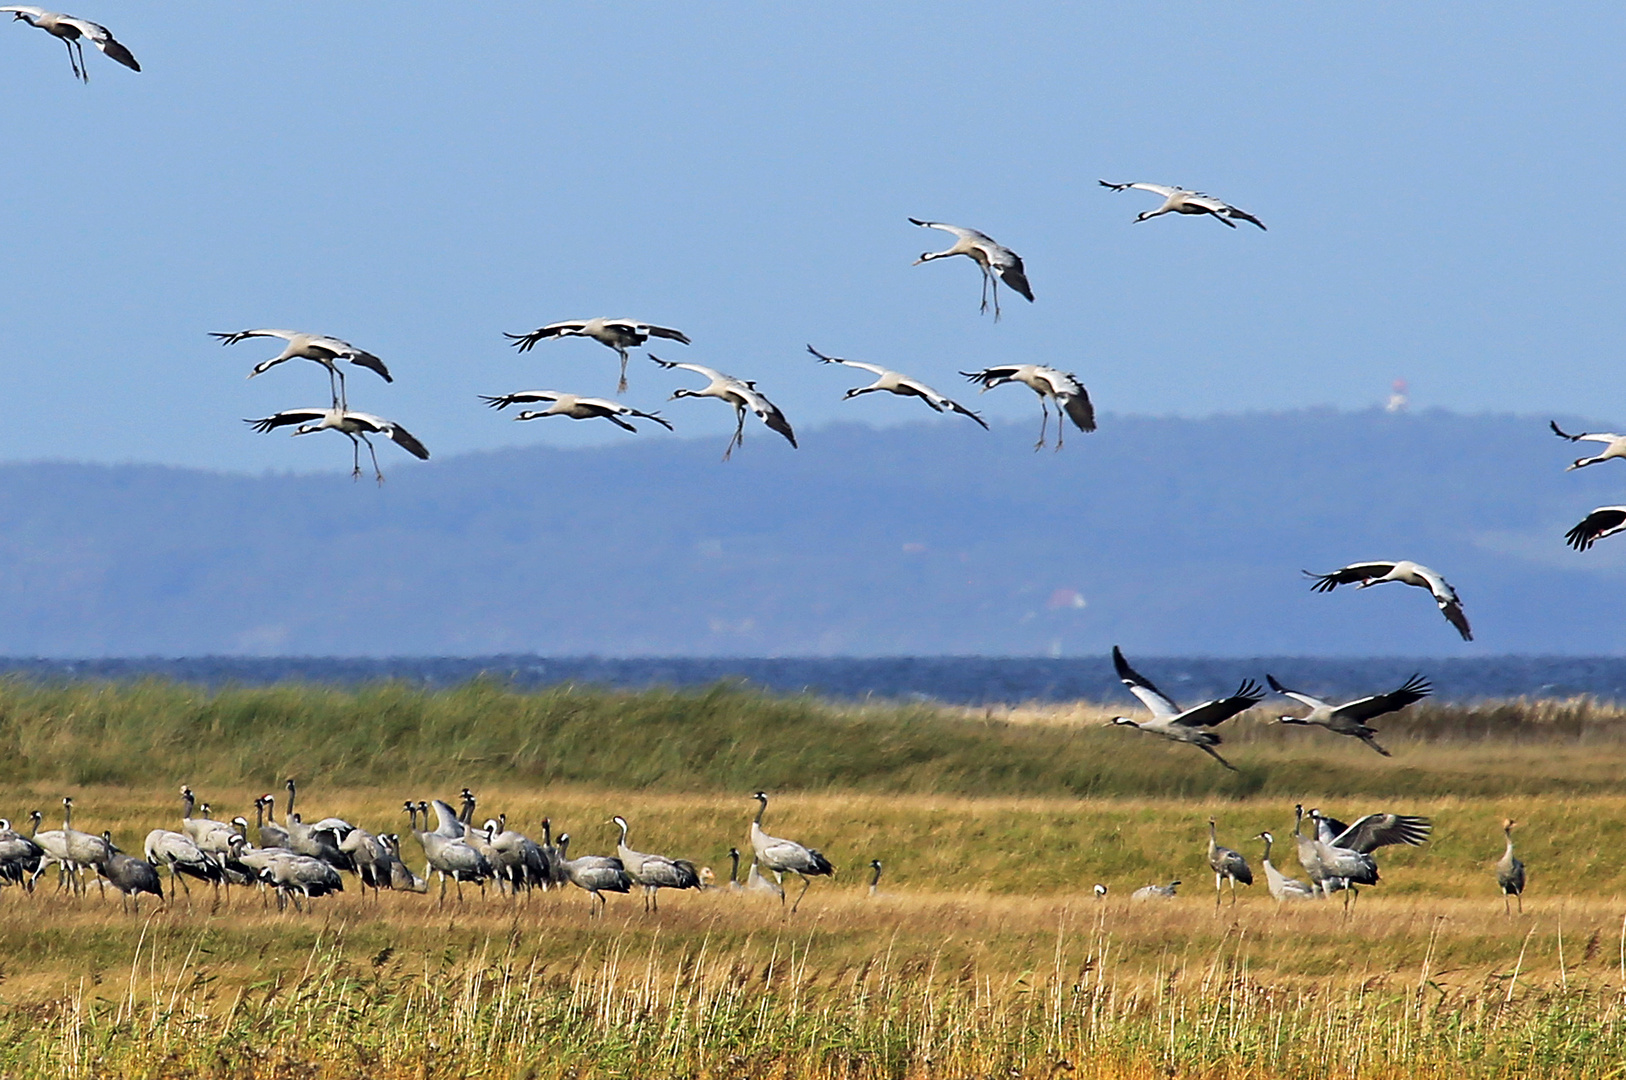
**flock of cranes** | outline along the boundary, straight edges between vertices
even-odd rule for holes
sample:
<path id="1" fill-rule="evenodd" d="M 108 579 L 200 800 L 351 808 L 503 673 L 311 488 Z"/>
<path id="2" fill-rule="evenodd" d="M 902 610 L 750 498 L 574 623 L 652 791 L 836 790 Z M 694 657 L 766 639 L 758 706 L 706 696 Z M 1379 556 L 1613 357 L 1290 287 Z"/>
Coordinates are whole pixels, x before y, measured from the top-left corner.
<path id="1" fill-rule="evenodd" d="M 31 810 L 26 833 L 0 818 L 0 886 L 16 883 L 32 894 L 36 881 L 54 867 L 59 870 L 58 888 L 83 894 L 88 872 L 102 891 L 112 886 L 126 906 L 148 893 L 166 899 L 160 872 L 170 874 L 169 900 L 178 886 L 189 899 L 192 880 L 217 890 L 251 886 L 274 892 L 279 910 L 344 890 L 348 873 L 362 890 L 428 893 L 435 879 L 443 907 L 449 880 L 462 903 L 465 882 L 511 895 L 571 885 L 588 894 L 591 915 L 603 915 L 609 893 L 642 893 L 645 913 L 659 912 L 658 891 L 712 889 L 776 896 L 785 905 L 784 875 L 797 876 L 802 886 L 785 913 L 795 914 L 814 877 L 833 877 L 836 868 L 817 848 L 767 833 L 762 826 L 770 796 L 759 790 L 747 837 L 752 857 L 746 877 L 740 880 L 741 851 L 730 847 L 730 879 L 719 885 L 710 869 L 683 858 L 634 850 L 629 843 L 631 824 L 622 814 L 609 819 L 619 832 L 615 855 L 569 855 L 570 834 L 553 839 L 551 820 L 543 818 L 540 841 L 509 828 L 506 813 L 475 826 L 476 795 L 464 787 L 459 810 L 441 800 L 407 800 L 401 805 L 424 860 L 421 876 L 404 862 L 399 833 L 375 833 L 334 816 L 307 823 L 294 808 L 298 788 L 289 778 L 284 821 L 277 822 L 273 793 L 254 799 L 254 825 L 242 816 L 220 821 L 183 785 L 179 829 L 154 828 L 143 840 L 141 858 L 124 853 L 108 831 L 96 836 L 73 828 L 73 798 L 63 798 L 63 828 L 41 831 L 42 812 Z M 1346 912 L 1362 887 L 1378 885 L 1380 878 L 1373 852 L 1390 845 L 1420 846 L 1430 838 L 1434 823 L 1425 817 L 1387 812 L 1370 813 L 1348 824 L 1301 805 L 1295 808 L 1293 837 L 1306 880 L 1288 877 L 1270 859 L 1275 836 L 1264 830 L 1254 837 L 1264 842 L 1262 864 L 1269 893 L 1278 902 L 1323 898 L 1343 892 Z M 1228 884 L 1235 905 L 1238 886 L 1252 886 L 1254 874 L 1244 854 L 1218 843 L 1218 820 L 1210 816 L 1205 860 L 1215 876 L 1216 909 Z M 1512 819 L 1504 822 L 1505 853 L 1494 869 L 1506 912 L 1525 889 L 1525 865 L 1514 856 Z M 1131 894 L 1137 900 L 1173 898 L 1181 881 L 1145 886 Z M 883 863 L 871 859 L 868 896 L 878 896 Z M 1096 884 L 1096 898 L 1108 896 L 1108 886 Z"/>
<path id="2" fill-rule="evenodd" d="M 462 902 L 465 882 L 511 895 L 572 884 L 588 894 L 591 914 L 602 914 L 609 893 L 642 892 L 645 912 L 658 912 L 658 890 L 720 889 L 775 895 L 785 904 L 784 874 L 794 874 L 803 884 L 787 912 L 795 913 L 813 878 L 836 873 L 830 861 L 816 849 L 766 832 L 761 826 L 770 796 L 760 790 L 751 797 L 759 804 L 746 834 L 753 855 L 745 881 L 739 878 L 740 850 L 729 849 L 732 866 L 728 882 L 717 884 L 709 867 L 699 868 L 690 860 L 634 850 L 628 842 L 631 825 L 623 815 L 609 821 L 620 830 L 615 856 L 569 855 L 570 834 L 553 839 L 551 820 L 543 818 L 540 841 L 509 828 L 506 813 L 475 826 L 476 796 L 465 786 L 459 810 L 442 800 L 406 800 L 402 807 L 424 860 L 421 876 L 404 862 L 400 833 L 376 833 L 332 816 L 308 824 L 296 810 L 297 784 L 289 778 L 283 822 L 276 821 L 275 795 L 268 793 L 253 800 L 254 825 L 242 815 L 220 821 L 183 785 L 180 829 L 154 829 L 144 838 L 141 858 L 124 853 L 108 831 L 96 836 L 73 828 L 73 798 L 63 797 L 63 828 L 41 831 L 43 813 L 33 809 L 24 833 L 0 818 L 0 886 L 16 884 L 33 894 L 36 881 L 54 867 L 59 870 L 58 889 L 84 894 L 88 872 L 102 892 L 112 886 L 127 907 L 146 893 L 166 899 L 160 872 L 169 872 L 171 900 L 177 887 L 190 898 L 189 878 L 218 890 L 249 886 L 273 891 L 280 911 L 345 889 L 343 874 L 351 874 L 361 890 L 425 893 L 438 881 L 440 905 L 445 905 L 448 880 Z M 877 895 L 882 863 L 871 860 L 870 896 Z"/>

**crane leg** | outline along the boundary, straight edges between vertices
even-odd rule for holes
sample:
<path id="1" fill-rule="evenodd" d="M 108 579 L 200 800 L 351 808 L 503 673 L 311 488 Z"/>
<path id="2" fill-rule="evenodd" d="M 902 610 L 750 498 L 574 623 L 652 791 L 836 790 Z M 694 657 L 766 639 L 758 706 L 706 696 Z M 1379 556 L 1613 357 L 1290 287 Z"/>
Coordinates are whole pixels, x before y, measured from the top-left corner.
<path id="1" fill-rule="evenodd" d="M 1221 874 L 1216 873 L 1215 877 L 1216 885 L 1216 912 L 1220 906 L 1222 895 L 1222 885 L 1223 879 Z"/>
<path id="2" fill-rule="evenodd" d="M 626 377 L 626 373 L 628 361 L 628 354 L 625 348 L 618 347 L 617 350 L 620 355 L 620 376 L 617 389 L 618 394 L 625 393 L 628 388 L 628 382 Z"/>
<path id="3" fill-rule="evenodd" d="M 986 272 L 993 296 L 994 312 L 994 320 L 997 324 L 1001 317 L 1001 314 L 998 295 L 999 285 L 998 279 L 990 272 Z"/>
<path id="4" fill-rule="evenodd" d="M 1041 408 L 1042 412 L 1041 429 L 1041 435 L 1034 448 L 1036 452 L 1041 449 L 1046 445 L 1046 439 L 1049 411 L 1047 402 L 1041 396 Z"/>
<path id="5" fill-rule="evenodd" d="M 88 82 L 88 77 L 82 75 L 78 64 L 75 59 L 73 47 L 71 42 L 64 38 L 63 42 L 70 58 L 70 64 L 76 77 Z"/>
<path id="6" fill-rule="evenodd" d="M 1516 894 L 1518 904 L 1518 912 L 1522 917 L 1522 891 Z"/>
<path id="7" fill-rule="evenodd" d="M 798 876 L 802 880 L 802 888 L 798 895 L 797 899 L 792 905 L 790 912 L 792 914 L 796 913 L 800 902 L 810 886 L 810 880 L 798 872 Z"/>
<path id="8" fill-rule="evenodd" d="M 355 436 L 348 432 L 344 432 L 353 444 L 353 470 L 352 475 L 353 479 L 359 479 L 362 474 L 359 463 L 359 444 Z"/>
<path id="9" fill-rule="evenodd" d="M 375 477 L 377 484 L 382 485 L 385 479 L 378 465 L 376 454 L 376 449 L 368 437 L 364 434 L 360 437 L 368 447 L 375 473 Z"/>
<path id="10" fill-rule="evenodd" d="M 726 450 L 722 460 L 726 462 L 730 459 L 732 451 L 735 447 L 743 445 L 743 433 L 745 421 L 745 413 L 743 407 L 736 406 L 737 422 L 737 428 Z"/>
<path id="11" fill-rule="evenodd" d="M 982 292 L 979 313 L 985 313 L 989 305 L 988 297 L 989 275 L 988 270 L 979 264 L 982 274 Z"/>

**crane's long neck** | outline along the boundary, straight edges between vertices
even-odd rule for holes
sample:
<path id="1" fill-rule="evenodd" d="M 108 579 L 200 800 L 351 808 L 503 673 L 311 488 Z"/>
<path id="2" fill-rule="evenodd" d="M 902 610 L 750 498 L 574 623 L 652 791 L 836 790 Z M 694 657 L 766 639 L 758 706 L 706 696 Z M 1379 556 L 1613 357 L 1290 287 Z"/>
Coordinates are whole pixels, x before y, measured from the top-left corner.
<path id="1" fill-rule="evenodd" d="M 754 824 L 760 829 L 762 824 L 762 820 L 766 809 L 767 803 L 767 799 L 759 799 L 759 809 L 754 819 Z"/>
<path id="2" fill-rule="evenodd" d="M 628 830 L 628 824 L 624 821 L 617 821 L 616 823 L 620 831 L 620 837 L 619 844 L 623 847 L 627 847 Z"/>
<path id="3" fill-rule="evenodd" d="M 71 820 L 72 805 L 70 800 L 64 800 L 64 823 L 63 827 L 64 831 L 72 831 Z"/>
<path id="4" fill-rule="evenodd" d="M 737 849 L 731 849 L 730 854 L 731 861 L 730 884 L 736 884 L 738 879 L 738 871 L 740 855 Z"/>
<path id="5" fill-rule="evenodd" d="M 1210 835 L 1208 847 L 1208 853 L 1211 860 L 1217 852 L 1217 846 L 1216 825 L 1212 820 L 1210 823 Z"/>
<path id="6" fill-rule="evenodd" d="M 882 866 L 878 864 L 872 867 L 872 879 L 870 883 L 870 889 L 873 893 L 878 886 L 879 881 L 882 873 Z"/>
<path id="7" fill-rule="evenodd" d="M 551 835 L 551 820 L 548 818 L 544 818 L 542 824 L 542 830 L 544 841 L 544 846 L 553 846 Z"/>
<path id="8" fill-rule="evenodd" d="M 264 817 L 265 801 L 261 799 L 255 801 L 256 821 L 256 829 L 263 828 L 264 824 Z"/>
<path id="9" fill-rule="evenodd" d="M 182 795 L 183 799 L 183 820 L 191 820 L 195 804 L 195 797 L 191 791 L 188 789 L 183 791 Z"/>
<path id="10" fill-rule="evenodd" d="M 268 823 L 275 825 L 274 810 L 274 795 L 267 795 L 264 799 L 265 818 Z"/>
<path id="11" fill-rule="evenodd" d="M 1263 863 L 1268 866 L 1271 860 L 1272 840 L 1266 837 L 1263 859 Z"/>
<path id="12" fill-rule="evenodd" d="M 1511 833 L 1511 829 L 1504 830 L 1506 844 L 1503 859 L 1504 862 L 1511 861 L 1514 851 L 1514 842 Z"/>
<path id="13" fill-rule="evenodd" d="M 286 816 L 291 819 L 295 809 L 296 789 L 294 782 L 290 778 L 285 785 L 288 792 L 288 802 L 286 812 Z"/>

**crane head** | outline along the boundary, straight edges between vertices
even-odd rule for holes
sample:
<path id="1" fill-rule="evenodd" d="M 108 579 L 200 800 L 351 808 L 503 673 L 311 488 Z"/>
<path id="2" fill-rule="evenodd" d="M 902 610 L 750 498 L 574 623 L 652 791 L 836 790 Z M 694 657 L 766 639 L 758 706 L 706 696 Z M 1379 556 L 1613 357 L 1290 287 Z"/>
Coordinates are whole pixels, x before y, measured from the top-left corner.
<path id="1" fill-rule="evenodd" d="M 768 801 L 768 794 L 764 791 L 758 791 L 753 794 L 752 798 L 766 805 Z"/>
<path id="2" fill-rule="evenodd" d="M 1114 725 L 1124 725 L 1138 728 L 1140 726 L 1138 722 L 1133 719 L 1128 717 L 1119 716 L 1111 718 L 1110 723 Z"/>

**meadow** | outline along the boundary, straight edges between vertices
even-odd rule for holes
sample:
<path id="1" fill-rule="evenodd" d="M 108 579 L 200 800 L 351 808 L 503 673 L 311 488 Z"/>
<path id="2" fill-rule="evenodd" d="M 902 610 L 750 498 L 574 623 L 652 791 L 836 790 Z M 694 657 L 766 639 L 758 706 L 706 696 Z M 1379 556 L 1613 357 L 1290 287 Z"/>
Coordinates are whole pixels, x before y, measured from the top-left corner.
<path id="1" fill-rule="evenodd" d="M 129 916 L 112 897 L 0 890 L 0 1075 L 8 1077 L 728 1077 L 1617 1076 L 1626 1057 L 1626 794 L 1626 712 L 1592 701 L 1422 707 L 1383 726 L 1390 759 L 1322 732 L 1270 724 L 1262 709 L 1226 725 L 1232 775 L 1192 750 L 1104 724 L 1115 710 L 1090 705 L 977 711 L 767 697 L 736 687 L 620 694 L 570 686 L 528 695 L 481 683 L 431 694 L 392 684 L 351 691 L 296 687 L 205 693 L 183 685 L 0 684 L 0 813 L 16 821 L 38 806 L 54 825 L 62 794 L 75 796 L 77 828 L 110 831 L 130 851 L 151 827 L 178 825 L 182 782 L 227 816 L 294 775 L 307 818 L 334 813 L 378 831 L 404 831 L 403 798 L 449 797 L 467 783 L 488 812 L 533 835 L 546 815 L 580 852 L 613 852 L 615 812 L 632 820 L 634 846 L 687 856 L 727 877 L 729 845 L 744 848 L 756 788 L 772 791 L 766 827 L 821 848 L 839 868 L 787 919 L 776 900 L 717 891 L 665 895 L 658 916 L 619 896 L 599 921 L 576 889 L 512 898 L 465 888 L 465 899 L 348 892 L 284 914 L 247 888 L 216 900 L 205 887 Z M 1292 872 L 1292 805 L 1301 801 L 1346 819 L 1378 808 L 1433 816 L 1433 842 L 1380 853 L 1384 880 L 1346 913 L 1338 902 L 1278 907 L 1259 884 L 1216 907 L 1204 858 L 1208 816 L 1257 869 L 1262 828 L 1277 835 L 1276 864 Z M 1514 817 L 1531 880 L 1523 916 L 1506 916 L 1491 876 L 1504 816 Z M 1131 902 L 1134 887 L 1178 877 L 1185 883 L 1173 902 Z M 868 896 L 868 860 L 884 861 L 880 895 Z"/>

